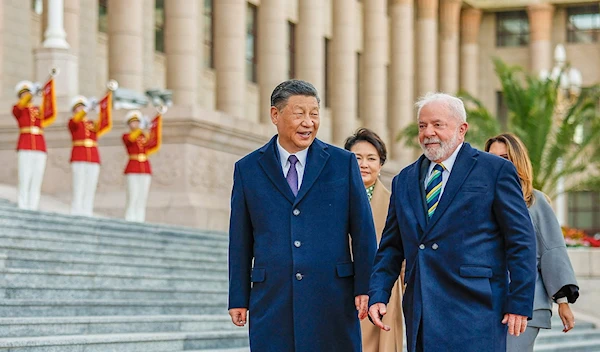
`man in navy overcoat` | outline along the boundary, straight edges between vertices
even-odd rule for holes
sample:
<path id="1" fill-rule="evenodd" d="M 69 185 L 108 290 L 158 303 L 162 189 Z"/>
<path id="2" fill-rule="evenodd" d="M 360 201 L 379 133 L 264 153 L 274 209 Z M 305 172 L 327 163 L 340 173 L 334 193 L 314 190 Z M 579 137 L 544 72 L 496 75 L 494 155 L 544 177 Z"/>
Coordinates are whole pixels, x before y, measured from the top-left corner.
<path id="1" fill-rule="evenodd" d="M 349 352 L 362 350 L 359 321 L 367 316 L 369 278 L 376 249 L 376 236 L 370 207 L 355 155 L 315 139 L 319 125 L 319 100 L 316 90 L 309 82 L 291 80 L 278 85 L 271 97 L 271 118 L 278 132 L 267 144 L 238 161 L 235 166 L 231 205 L 229 259 L 229 308 L 233 323 L 242 327 L 249 318 L 251 351 L 260 352 Z"/>
<path id="2" fill-rule="evenodd" d="M 515 167 L 507 160 L 476 150 L 463 140 L 468 128 L 465 109 L 461 99 L 439 93 L 425 96 L 419 103 L 419 140 L 424 153 L 416 162 L 402 170 L 393 180 L 391 201 L 386 225 L 375 261 L 370 288 L 370 315 L 375 324 L 385 330 L 390 329 L 380 319 L 385 313 L 391 289 L 400 272 L 402 261 L 406 258 L 405 291 L 403 302 L 409 351 L 479 352 L 506 351 L 506 331 L 517 336 L 524 331 L 532 312 L 536 271 L 536 240 Z"/>

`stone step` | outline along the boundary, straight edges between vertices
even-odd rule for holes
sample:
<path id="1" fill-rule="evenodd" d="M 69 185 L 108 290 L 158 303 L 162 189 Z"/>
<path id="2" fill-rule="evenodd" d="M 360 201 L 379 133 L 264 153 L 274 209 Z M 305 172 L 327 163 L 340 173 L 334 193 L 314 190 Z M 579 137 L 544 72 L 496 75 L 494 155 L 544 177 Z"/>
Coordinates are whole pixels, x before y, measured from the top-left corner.
<path id="1" fill-rule="evenodd" d="M 596 328 L 594 324 L 590 322 L 584 321 L 577 319 L 575 329 L 579 331 L 579 330 L 586 329 L 591 329 Z M 559 317 L 553 317 L 551 321 L 551 332 L 560 331 L 562 331 L 563 327 L 563 324 Z M 547 329 L 542 329 L 540 333 L 547 332 Z"/>
<path id="2" fill-rule="evenodd" d="M 118 316 L 157 315 L 196 315 L 227 314 L 225 299 L 227 298 L 225 294 L 223 301 L 215 302 L 190 301 L 138 300 L 24 300 L 0 300 L 0 317 L 54 317 L 77 316 Z"/>
<path id="3" fill-rule="evenodd" d="M 596 329 L 580 329 L 576 326 L 575 328 L 567 333 L 565 333 L 560 330 L 541 331 L 536 340 L 536 344 L 552 344 L 562 342 L 566 343 L 570 343 L 582 340 L 600 340 L 600 330 Z"/>
<path id="4" fill-rule="evenodd" d="M 108 244 L 90 243 L 70 241 L 63 241 L 55 239 L 47 239 L 40 233 L 39 238 L 16 235 L 12 236 L 0 235 L 0 248 L 11 248 L 17 246 L 25 246 L 55 249 L 60 249 L 67 248 L 72 252 L 105 251 L 111 253 L 125 255 L 141 255 L 168 256 L 176 258 L 189 259 L 210 258 L 213 260 L 226 260 L 227 256 L 227 252 L 224 248 L 219 249 L 217 248 L 213 249 L 199 246 L 197 246 L 192 250 L 183 251 L 183 250 L 155 248 L 146 248 L 134 246 L 129 246 Z"/>
<path id="5" fill-rule="evenodd" d="M 61 258 L 53 260 L 35 259 L 31 259 L 26 256 L 21 256 L 15 255 L 4 260 L 4 267 L 9 268 L 40 269 L 47 270 L 91 271 L 99 273 L 114 273 L 140 275 L 195 275 L 199 270 L 218 275 L 227 276 L 227 268 L 225 263 L 202 262 L 192 267 L 172 265 L 162 265 L 153 263 L 149 263 L 142 265 L 131 264 L 128 260 L 123 259 L 124 263 L 110 262 L 106 263 L 102 261 L 92 259 L 84 258 L 80 260 L 64 260 Z"/>
<path id="6" fill-rule="evenodd" d="M 75 221 L 70 224 L 58 224 L 51 222 L 31 219 L 25 220 L 20 220 L 17 218 L 0 218 L 0 233 L 13 233 L 33 235 L 43 233 L 47 236 L 53 236 L 61 238 L 70 237 L 77 239 L 86 238 L 98 242 L 102 239 L 113 239 L 122 241 L 127 240 L 133 243 L 143 243 L 164 245 L 171 244 L 184 246 L 189 245 L 195 246 L 199 244 L 203 244 L 212 248 L 227 248 L 227 243 L 228 239 L 226 234 L 219 234 L 217 237 L 212 233 L 201 231 L 197 231 L 196 236 L 192 237 L 187 236 L 181 237 L 176 235 L 176 233 L 166 232 L 155 233 L 150 230 L 138 231 L 134 229 L 124 230 L 99 229 L 94 227 L 78 224 Z"/>
<path id="7" fill-rule="evenodd" d="M 223 232 L 211 231 L 200 231 L 193 228 L 178 226 L 161 224 L 141 223 L 128 222 L 120 219 L 113 219 L 93 217 L 86 217 L 66 215 L 36 211 L 31 211 L 19 209 L 0 203 L 0 226 L 9 226 L 16 223 L 21 226 L 25 226 L 42 223 L 54 228 L 58 227 L 76 229 L 82 229 L 87 233 L 125 233 L 134 234 L 142 238 L 145 236 L 156 235 L 169 239 L 177 238 L 182 239 L 190 239 L 195 240 L 199 239 L 220 241 L 227 240 L 227 235 Z"/>
<path id="8" fill-rule="evenodd" d="M 188 316 L 184 315 L 164 316 L 101 316 L 65 317 L 0 318 L 0 336 L 5 338 L 14 337 L 54 336 L 67 335 L 79 335 L 140 333 L 163 332 L 191 332 L 225 330 L 235 328 L 229 316 L 223 315 L 208 315 Z"/>
<path id="9" fill-rule="evenodd" d="M 578 341 L 562 343 L 542 344 L 538 344 L 537 341 L 534 348 L 534 352 L 600 352 L 600 339 L 592 339 L 588 340 Z"/>
<path id="10" fill-rule="evenodd" d="M 43 247 L 36 243 L 29 243 L 17 245 L 10 245 L 0 242 L 0 253 L 5 254 L 9 258 L 17 257 L 24 258 L 29 258 L 33 260 L 67 260 L 72 261 L 93 260 L 107 263 L 141 265 L 161 265 L 194 268 L 201 268 L 204 264 L 209 263 L 226 267 L 227 263 L 227 258 L 221 255 L 213 256 L 208 254 L 198 255 L 186 258 L 174 255 L 130 254 L 119 251 L 111 251 L 102 249 L 96 250 L 82 250 L 75 252 L 70 249 L 56 245 Z"/>
<path id="11" fill-rule="evenodd" d="M 18 288 L 63 289 L 67 288 L 84 290 L 105 289 L 112 289 L 116 288 L 134 290 L 170 289 L 175 290 L 201 290 L 205 292 L 219 293 L 226 292 L 228 288 L 227 276 L 215 278 L 213 274 L 200 272 L 195 276 L 182 276 L 168 275 L 162 276 L 150 275 L 103 274 L 91 272 L 63 271 L 51 271 L 27 269 L 5 269 L 0 269 L 0 288 Z"/>
<path id="12" fill-rule="evenodd" d="M 43 337 L 13 338 L 0 338 L 0 349 L 7 348 L 12 352 L 93 352 L 117 351 L 122 352 L 154 352 L 177 351 L 197 349 L 233 348 L 247 346 L 247 330 L 237 331 L 210 331 L 191 333 L 172 333 L 128 334 L 84 335 L 74 335 Z"/>

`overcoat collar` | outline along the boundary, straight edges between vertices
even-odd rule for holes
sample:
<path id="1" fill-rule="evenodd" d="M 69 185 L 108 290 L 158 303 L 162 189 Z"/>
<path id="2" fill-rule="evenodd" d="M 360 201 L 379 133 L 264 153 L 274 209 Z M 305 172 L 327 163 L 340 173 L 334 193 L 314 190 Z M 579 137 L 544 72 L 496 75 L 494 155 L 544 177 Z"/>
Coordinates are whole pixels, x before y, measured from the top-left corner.
<path id="1" fill-rule="evenodd" d="M 323 169 L 330 155 L 327 151 L 328 146 L 316 138 L 309 148 L 302 183 L 297 195 L 298 196 L 294 196 L 283 174 L 276 144 L 277 134 L 270 141 L 258 151 L 262 154 L 259 158 L 259 163 L 270 180 L 278 190 L 291 204 L 298 204 L 312 187 Z"/>
<path id="2" fill-rule="evenodd" d="M 470 146 L 471 145 L 465 142 L 457 156 L 455 163 L 440 200 L 437 208 L 432 218 L 427 221 L 426 217 L 424 201 L 421 192 L 424 186 L 423 181 L 420 175 L 425 163 L 430 163 L 423 154 L 410 172 L 412 173 L 409 177 L 413 182 L 412 187 L 409 187 L 409 194 L 414 212 L 419 224 L 424 231 L 423 238 L 431 231 L 450 205 L 474 166 L 477 160 L 478 151 Z"/>

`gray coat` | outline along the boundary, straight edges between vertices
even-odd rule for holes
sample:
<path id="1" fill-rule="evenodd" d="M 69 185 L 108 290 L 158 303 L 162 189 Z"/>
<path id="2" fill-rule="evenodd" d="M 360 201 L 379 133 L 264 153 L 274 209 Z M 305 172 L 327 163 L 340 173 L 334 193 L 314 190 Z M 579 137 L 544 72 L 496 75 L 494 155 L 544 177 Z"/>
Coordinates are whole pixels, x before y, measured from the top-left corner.
<path id="1" fill-rule="evenodd" d="M 527 325 L 546 329 L 551 327 L 552 301 L 552 296 L 558 292 L 564 285 L 574 285 L 578 286 L 572 265 L 569 258 L 560 226 L 556 217 L 544 194 L 538 190 L 534 190 L 534 202 L 529 208 L 530 215 L 535 229 L 537 244 L 537 276 L 536 280 L 533 319 Z"/>

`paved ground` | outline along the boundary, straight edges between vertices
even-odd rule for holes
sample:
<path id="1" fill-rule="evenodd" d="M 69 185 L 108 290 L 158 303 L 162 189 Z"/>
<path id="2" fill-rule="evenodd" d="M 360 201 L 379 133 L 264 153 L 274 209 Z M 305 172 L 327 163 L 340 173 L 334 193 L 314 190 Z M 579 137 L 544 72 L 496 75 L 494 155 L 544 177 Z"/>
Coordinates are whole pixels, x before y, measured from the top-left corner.
<path id="1" fill-rule="evenodd" d="M 580 296 L 577 302 L 571 307 L 574 312 L 577 320 L 578 315 L 582 319 L 594 322 L 598 326 L 600 326 L 600 277 L 596 278 L 578 278 L 578 282 L 580 287 Z"/>

